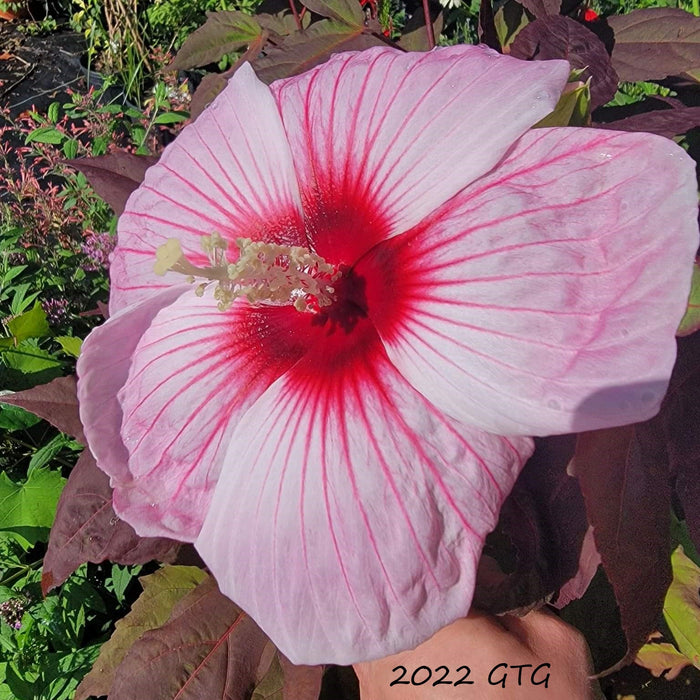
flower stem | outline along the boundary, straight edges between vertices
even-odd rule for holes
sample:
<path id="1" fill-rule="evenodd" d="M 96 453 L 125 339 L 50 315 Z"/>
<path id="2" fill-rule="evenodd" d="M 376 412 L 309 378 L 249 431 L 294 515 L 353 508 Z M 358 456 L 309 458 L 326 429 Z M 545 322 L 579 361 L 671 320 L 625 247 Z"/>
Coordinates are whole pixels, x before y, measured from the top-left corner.
<path id="1" fill-rule="evenodd" d="M 423 7 L 426 25 L 426 29 L 429 49 L 433 49 L 435 46 L 435 39 L 434 30 L 429 7 L 429 0 L 422 0 Z M 695 2 L 700 2 L 700 0 L 692 0 Z"/>
<path id="2" fill-rule="evenodd" d="M 297 29 L 301 31 L 303 27 L 302 26 L 301 20 L 296 7 L 294 0 L 289 0 L 289 4 L 296 22 Z"/>

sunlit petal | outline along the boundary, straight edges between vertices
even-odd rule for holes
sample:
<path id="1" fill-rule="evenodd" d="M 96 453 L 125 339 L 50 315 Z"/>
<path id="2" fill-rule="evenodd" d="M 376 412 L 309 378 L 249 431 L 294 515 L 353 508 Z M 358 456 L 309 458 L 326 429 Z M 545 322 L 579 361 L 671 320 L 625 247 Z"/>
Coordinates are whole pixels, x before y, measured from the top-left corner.
<path id="1" fill-rule="evenodd" d="M 533 446 L 528 438 L 503 439 L 451 421 L 423 399 L 394 371 L 375 336 L 365 344 L 364 355 L 346 363 L 330 378 L 325 372 L 331 360 L 312 351 L 255 403 L 235 430 L 223 472 L 196 546 L 217 579 L 221 590 L 247 610 L 293 662 L 316 664 L 332 658 L 338 664 L 380 656 L 415 645 L 442 626 L 469 611 L 477 564 L 485 535 L 495 527 L 500 507 Z"/>
<path id="2" fill-rule="evenodd" d="M 281 326 L 278 315 L 297 313 L 287 308 L 258 310 L 240 302 L 222 313 L 210 298 L 197 296 L 192 291 L 158 313 L 138 343 L 128 377 L 118 395 L 123 413 L 121 436 L 129 451 L 128 468 L 130 478 L 116 485 L 115 508 L 122 517 L 135 524 L 138 533 L 144 536 L 168 536 L 192 541 L 198 533 L 218 477 L 231 433 L 246 410 L 268 387 L 298 359 L 302 349 L 290 342 L 277 344 L 274 337 L 260 345 L 269 329 Z"/>
<path id="3" fill-rule="evenodd" d="M 428 399 L 453 417 L 500 434 L 545 434 L 580 431 L 643 420 L 657 413 L 675 358 L 674 335 L 688 296 L 693 256 L 698 245 L 695 164 L 669 140 L 644 134 L 625 134 L 579 129 L 556 129 L 531 131 L 518 142 L 505 161 L 416 229 L 379 246 L 355 268 L 367 281 L 368 309 L 398 370 Z"/>
<path id="4" fill-rule="evenodd" d="M 339 53 L 315 70 L 273 85 L 294 155 L 310 230 L 309 234 L 321 255 L 339 256 L 348 264 L 379 239 L 407 230 L 479 176 L 489 171 L 519 136 L 553 109 L 570 72 L 566 61 L 521 62 L 485 48 L 460 45 L 425 53 L 405 53 L 387 48 L 374 48 L 358 53 Z M 357 210 L 368 206 L 372 222 L 358 228 L 355 219 Z"/>
<path id="5" fill-rule="evenodd" d="M 141 336 L 149 326 L 156 314 L 188 290 L 187 284 L 170 287 L 153 295 L 141 304 L 122 310 L 102 325 L 92 331 L 82 344 L 77 366 L 80 417 L 90 449 L 100 468 L 115 480 L 128 479 L 128 452 L 121 439 L 120 430 L 122 419 L 122 410 L 117 398 L 117 393 L 126 381 L 136 347 Z"/>
<path id="6" fill-rule="evenodd" d="M 131 197 L 119 221 L 118 246 L 112 258 L 110 312 L 143 298 L 158 288 L 181 281 L 173 272 L 159 278 L 153 271 L 156 249 L 169 238 L 177 237 L 188 259 L 198 265 L 206 264 L 207 259 L 201 248 L 201 237 L 216 232 L 231 242 L 238 237 L 280 241 L 286 244 L 303 243 L 300 232 L 300 202 L 291 153 L 275 102 L 268 87 L 257 79 L 249 65 L 245 64 L 238 70 L 225 89 L 195 123 L 187 126 L 173 143 L 166 148 L 158 163 L 147 171 L 145 182 Z"/>

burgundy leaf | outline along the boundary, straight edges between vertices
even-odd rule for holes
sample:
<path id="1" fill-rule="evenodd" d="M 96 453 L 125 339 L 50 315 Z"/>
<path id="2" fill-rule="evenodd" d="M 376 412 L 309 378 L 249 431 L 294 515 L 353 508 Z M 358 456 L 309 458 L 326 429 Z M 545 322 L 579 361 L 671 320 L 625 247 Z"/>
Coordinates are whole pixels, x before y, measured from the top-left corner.
<path id="1" fill-rule="evenodd" d="M 310 10 L 318 15 L 342 22 L 355 27 L 363 27 L 364 23 L 364 15 L 360 3 L 356 0 L 303 0 L 302 4 Z"/>
<path id="2" fill-rule="evenodd" d="M 398 41 L 398 46 L 407 51 L 427 51 L 431 49 L 428 41 L 426 27 L 425 16 L 422 6 L 413 14 L 404 27 L 404 32 Z M 433 32 L 435 37 L 439 36 L 442 31 L 444 22 L 443 13 L 439 12 L 433 21 Z"/>
<path id="3" fill-rule="evenodd" d="M 161 700 L 245 700 L 258 682 L 262 658 L 269 640 L 252 619 L 219 591 L 214 580 L 210 577 L 176 604 L 167 623 L 158 629 L 147 632 L 133 645 L 118 668 L 109 698 L 113 700 L 133 700 L 137 698 L 157 698 Z"/>
<path id="4" fill-rule="evenodd" d="M 283 700 L 318 700 L 321 689 L 323 670 L 323 666 L 303 666 L 295 665 L 290 662 L 280 652 L 279 659 L 284 675 Z"/>
<path id="5" fill-rule="evenodd" d="M 173 60 L 168 66 L 168 70 L 183 70 L 202 66 L 219 61 L 223 56 L 250 44 L 258 38 L 262 31 L 260 25 L 253 16 L 234 10 L 229 11 L 208 12 L 206 23 L 189 35 Z"/>
<path id="6" fill-rule="evenodd" d="M 524 8 L 537 18 L 553 15 L 559 15 L 561 7 L 562 0 L 517 0 Z"/>
<path id="7" fill-rule="evenodd" d="M 510 47 L 512 56 L 526 60 L 567 59 L 573 69 L 584 69 L 581 80 L 591 79 L 591 109 L 606 104 L 617 92 L 618 78 L 604 45 L 594 33 L 581 24 L 567 17 L 561 16 L 547 16 L 530 23 L 519 32 Z"/>
<path id="8" fill-rule="evenodd" d="M 678 357 L 671 380 L 669 392 L 665 400 L 659 417 L 664 422 L 671 473 L 676 481 L 676 491 L 681 503 L 689 533 L 695 545 L 700 547 L 700 431 L 698 427 L 700 423 L 700 332 L 678 340 Z"/>
<path id="9" fill-rule="evenodd" d="M 564 584 L 575 576 L 579 567 L 579 555 L 588 525 L 583 501 L 577 481 L 567 474 L 567 466 L 574 452 L 574 436 L 559 436 L 537 440 L 535 453 L 527 463 L 502 509 L 499 524 L 493 536 L 488 539 L 484 554 L 493 561 L 485 560 L 480 568 L 475 599 L 475 606 L 497 614 L 510 611 L 525 611 L 550 599 Z M 508 542 L 515 548 L 515 562 L 508 562 Z M 494 558 L 498 564 L 498 570 L 494 566 Z"/>
<path id="10" fill-rule="evenodd" d="M 326 61 L 332 53 L 363 50 L 375 46 L 382 46 L 387 44 L 382 38 L 366 32 L 364 28 L 352 27 L 345 23 L 324 19 L 311 25 L 307 30 L 293 34 L 286 38 L 280 46 L 269 51 L 266 56 L 253 62 L 258 77 L 268 84 L 275 80 L 296 75 Z"/>
<path id="11" fill-rule="evenodd" d="M 615 41 L 612 53 L 612 62 L 621 80 L 630 81 L 657 80 L 672 75 L 676 75 L 700 66 L 700 19 L 683 10 L 674 8 L 650 8 L 636 10 L 624 15 L 612 16 L 607 18 L 608 25 L 613 29 Z"/>
<path id="12" fill-rule="evenodd" d="M 267 30 L 272 35 L 278 37 L 287 36 L 297 31 L 298 29 L 294 16 L 290 12 L 283 13 L 281 12 L 277 14 L 262 13 L 258 13 L 254 16 L 262 28 Z M 310 19 L 310 14 L 307 12 L 302 20 L 303 25 L 308 26 Z"/>
<path id="13" fill-rule="evenodd" d="M 69 435 L 85 445 L 86 441 L 78 412 L 78 403 L 76 391 L 76 380 L 75 375 L 65 377 L 59 377 L 48 383 L 16 393 L 1 395 L 0 402 L 16 405 L 46 420 L 59 430 Z"/>
<path id="14" fill-rule="evenodd" d="M 669 109 L 657 109 L 608 122 L 595 124 L 597 127 L 622 131 L 643 131 L 658 134 L 670 138 L 683 134 L 692 129 L 700 126 L 700 107 L 681 106 Z"/>
<path id="15" fill-rule="evenodd" d="M 100 648 L 99 655 L 90 672 L 85 676 L 76 690 L 73 700 L 85 700 L 92 696 L 105 696 L 110 694 L 116 671 L 134 642 L 142 636 L 146 631 L 160 627 L 168 621 L 176 603 L 193 590 L 207 578 L 207 574 L 200 568 L 192 566 L 164 566 L 153 573 L 139 578 L 143 590 L 139 598 L 135 600 L 126 616 L 117 621 L 112 636 Z"/>
<path id="16" fill-rule="evenodd" d="M 242 64 L 247 61 L 252 61 L 259 55 L 269 36 L 269 32 L 266 28 L 262 33 L 251 42 L 247 49 L 229 69 L 222 73 L 212 73 L 204 76 L 192 97 L 190 105 L 190 115 L 193 122 L 224 88 L 228 81 Z"/>
<path id="17" fill-rule="evenodd" d="M 573 465 L 584 496 L 589 520 L 594 530 L 595 543 L 619 607 L 622 626 L 627 640 L 628 652 L 615 668 L 630 663 L 655 627 L 662 608 L 666 591 L 672 579 L 670 557 L 670 527 L 671 495 L 666 466 L 665 444 L 660 435 L 660 420 L 658 416 L 643 424 L 583 433 L 578 438 Z"/>
<path id="18" fill-rule="evenodd" d="M 478 27 L 479 41 L 493 49 L 500 52 L 502 48 L 496 27 L 492 0 L 481 0 L 479 11 L 479 20 Z"/>
<path id="19" fill-rule="evenodd" d="M 86 449 L 79 458 L 60 497 L 43 565 L 42 589 L 45 594 L 65 581 L 77 567 L 86 562 L 98 563 L 107 560 L 122 564 L 138 564 L 154 560 L 171 561 L 177 552 L 178 543 L 162 538 L 141 538 L 134 531 L 132 527 L 117 517 L 112 508 L 112 492 L 107 475 L 98 468 L 90 452 Z"/>
<path id="20" fill-rule="evenodd" d="M 83 173 L 97 193 L 113 210 L 116 216 L 120 216 L 131 193 L 140 185 L 144 178 L 146 170 L 158 160 L 154 157 L 148 156 L 137 156 L 125 151 L 116 151 L 106 155 L 65 161 L 66 164 Z"/>
<path id="21" fill-rule="evenodd" d="M 580 598 L 584 595 L 592 581 L 601 563 L 600 555 L 595 546 L 595 542 L 593 533 L 593 529 L 589 527 L 584 539 L 579 560 L 579 567 L 575 576 L 571 579 L 562 587 L 556 600 L 553 604 L 560 609 L 566 606 L 571 602 Z"/>

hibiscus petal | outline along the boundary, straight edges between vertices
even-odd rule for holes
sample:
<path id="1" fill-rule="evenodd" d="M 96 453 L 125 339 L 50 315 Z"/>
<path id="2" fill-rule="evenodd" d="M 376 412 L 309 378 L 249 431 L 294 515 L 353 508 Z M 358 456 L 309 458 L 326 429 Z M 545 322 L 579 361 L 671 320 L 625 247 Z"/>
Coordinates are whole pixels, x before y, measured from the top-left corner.
<path id="1" fill-rule="evenodd" d="M 553 109 L 568 77 L 569 67 L 566 61 L 525 62 L 501 55 L 485 47 L 460 45 L 422 53 L 407 53 L 389 48 L 372 48 L 359 53 L 340 53 L 311 72 L 273 84 L 299 175 L 310 234 L 319 253 L 350 264 L 377 240 L 407 230 L 475 179 L 491 169 L 520 135 Z M 357 227 L 357 211 L 364 212 L 365 226 Z M 341 211 L 340 221 L 327 217 Z M 343 227 L 343 216 L 352 219 Z"/>
<path id="2" fill-rule="evenodd" d="M 675 359 L 674 332 L 684 311 L 698 238 L 695 213 L 697 204 L 694 162 L 669 140 L 645 134 L 626 134 L 575 129 L 539 129 L 525 135 L 498 168 L 459 195 L 422 226 L 378 246 L 356 266 L 356 274 L 366 277 L 369 314 L 381 334 L 392 361 L 417 390 L 453 417 L 500 434 L 546 434 L 580 431 L 645 420 L 657 412 Z"/>
<path id="3" fill-rule="evenodd" d="M 467 613 L 472 597 L 477 564 L 485 536 L 496 526 L 500 506 L 533 447 L 530 439 L 497 437 L 447 419 L 408 385 L 387 360 L 375 335 L 360 357 L 328 372 L 331 361 L 312 351 L 252 406 L 237 428 L 202 531 L 195 545 L 226 594 L 244 608 L 294 664 L 347 663 L 383 656 L 420 643 L 444 625 Z"/>
<path id="4" fill-rule="evenodd" d="M 117 393 L 126 382 L 134 350 L 142 334 L 148 327 L 157 313 L 190 288 L 186 284 L 161 291 L 140 304 L 125 309 L 110 317 L 102 326 L 95 328 L 83 342 L 77 364 L 77 389 L 81 422 L 91 451 L 99 467 L 112 478 L 117 480 L 129 478 L 127 466 L 128 454 L 120 436 L 122 410 L 117 398 Z"/>
<path id="5" fill-rule="evenodd" d="M 158 163 L 147 171 L 144 183 L 130 198 L 119 221 L 118 244 L 111 263 L 110 312 L 143 298 L 158 288 L 181 281 L 174 272 L 159 278 L 153 271 L 156 249 L 169 238 L 178 237 L 185 255 L 196 265 L 208 264 L 200 244 L 202 236 L 217 232 L 230 241 L 240 237 L 278 241 L 287 244 L 301 244 L 300 199 L 291 153 L 275 101 L 268 87 L 259 81 L 248 64 L 243 64 L 213 103 L 195 122 L 184 129 L 175 141 L 166 148 Z"/>
<path id="6" fill-rule="evenodd" d="M 123 411 L 121 437 L 129 452 L 128 477 L 115 484 L 114 509 L 143 536 L 166 536 L 185 541 L 195 540 L 218 477 L 231 433 L 246 410 L 271 384 L 297 360 L 303 349 L 287 338 L 276 344 L 274 334 L 284 325 L 284 317 L 298 312 L 288 308 L 256 309 L 240 301 L 224 313 L 208 295 L 198 298 L 192 290 L 158 313 L 136 346 L 128 377 L 117 395 Z"/>

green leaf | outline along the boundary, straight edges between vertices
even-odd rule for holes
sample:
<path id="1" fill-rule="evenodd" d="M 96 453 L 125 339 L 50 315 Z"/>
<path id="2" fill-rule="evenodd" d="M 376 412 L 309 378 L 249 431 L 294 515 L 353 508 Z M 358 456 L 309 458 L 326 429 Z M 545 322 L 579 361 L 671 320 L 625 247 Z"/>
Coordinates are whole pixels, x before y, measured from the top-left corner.
<path id="1" fill-rule="evenodd" d="M 175 604 L 207 578 L 206 573 L 197 567 L 179 566 L 166 566 L 150 575 L 139 578 L 143 588 L 143 592 L 127 615 L 116 623 L 115 631 L 110 639 L 103 645 L 98 658 L 92 669 L 85 677 L 76 691 L 75 700 L 84 700 L 92 695 L 109 695 L 115 678 L 115 671 L 135 641 L 147 631 L 161 627 L 168 619 Z"/>
<path id="2" fill-rule="evenodd" d="M 351 26 L 360 27 L 364 27 L 364 14 L 362 9 L 360 3 L 355 0 L 302 0 L 302 4 L 310 10 L 318 15 L 343 22 Z"/>
<path id="3" fill-rule="evenodd" d="M 590 126 L 590 96 L 589 81 L 578 85 L 571 83 L 566 87 L 555 108 L 551 113 L 535 124 L 533 128 L 561 126 Z"/>
<path id="4" fill-rule="evenodd" d="M 62 143 L 67 136 L 52 126 L 42 126 L 34 130 L 28 134 L 25 140 L 26 144 L 34 142 L 57 145 Z"/>
<path id="5" fill-rule="evenodd" d="M 7 286 L 29 266 L 25 265 L 19 265 L 9 269 L 2 280 L 0 286 L 5 287 Z"/>
<path id="6" fill-rule="evenodd" d="M 2 350 L 2 356 L 3 360 L 8 367 L 24 374 L 31 374 L 41 372 L 48 370 L 54 370 L 57 377 L 60 372 L 62 365 L 61 361 L 43 349 L 39 348 L 27 341 L 23 341 L 16 347 Z"/>
<path id="7" fill-rule="evenodd" d="M 155 118 L 153 122 L 154 124 L 167 125 L 177 123 L 184 121 L 188 118 L 188 114 L 181 112 L 167 112 L 159 115 Z"/>
<path id="8" fill-rule="evenodd" d="M 679 546 L 672 554 L 673 581 L 667 592 L 664 604 L 664 616 L 680 652 L 700 668 L 700 568 L 696 565 L 685 555 L 683 548 Z"/>
<path id="9" fill-rule="evenodd" d="M 66 480 L 58 472 L 45 469 L 34 469 L 23 484 L 12 481 L 5 473 L 0 473 L 0 531 L 8 531 L 19 541 L 22 546 L 27 547 L 48 539 L 48 533 L 54 519 L 57 503 Z"/>
<path id="10" fill-rule="evenodd" d="M 30 338 L 41 338 L 49 335 L 50 331 L 45 312 L 39 302 L 36 301 L 32 309 L 14 318 L 7 323 L 8 329 L 17 342 Z"/>
<path id="11" fill-rule="evenodd" d="M 686 312 L 680 323 L 677 333 L 678 336 L 684 336 L 689 335 L 700 329 L 700 260 L 696 259 L 694 264 L 692 278 L 690 294 Z"/>
<path id="12" fill-rule="evenodd" d="M 31 286 L 29 283 L 23 283 L 14 288 L 14 294 L 10 306 L 10 310 L 13 315 L 17 316 L 24 312 L 40 294 L 39 291 L 28 293 Z"/>
<path id="13" fill-rule="evenodd" d="M 345 51 L 362 50 L 375 46 L 386 46 L 381 38 L 365 32 L 364 28 L 351 26 L 346 23 L 328 19 L 324 19 L 310 25 L 310 29 L 287 36 L 280 46 L 268 51 L 266 56 L 252 62 L 259 79 L 269 84 L 275 80 L 301 73 L 329 59 L 331 54 Z"/>
<path id="14" fill-rule="evenodd" d="M 269 669 L 255 689 L 250 700 L 284 700 L 283 692 L 284 686 L 284 673 L 282 668 L 276 653 Z"/>
<path id="15" fill-rule="evenodd" d="M 74 336 L 58 336 L 54 338 L 60 345 L 64 352 L 69 355 L 76 358 L 79 356 L 82 344 L 82 339 Z"/>
<path id="16" fill-rule="evenodd" d="M 20 407 L 4 403 L 0 403 L 0 428 L 9 431 L 24 430 L 38 423 L 41 419 L 37 416 L 27 411 Z M 8 395 L 3 393 L 2 395 Z"/>
<path id="17" fill-rule="evenodd" d="M 125 599 L 125 591 L 131 582 L 142 568 L 141 566 L 124 566 L 117 564 L 112 564 L 111 574 L 110 578 L 106 581 L 108 587 L 114 594 L 119 604 L 123 604 Z"/>
<path id="18" fill-rule="evenodd" d="M 48 466 L 52 459 L 64 448 L 73 442 L 70 437 L 62 433 L 55 436 L 46 444 L 35 451 L 30 460 L 27 471 L 30 475 L 33 470 Z"/>
<path id="19" fill-rule="evenodd" d="M 37 697 L 53 700 L 72 700 L 80 678 L 89 670 L 99 653 L 100 643 L 61 654 L 50 654 L 42 662 L 41 676 L 35 685 L 40 693 Z"/>
<path id="20" fill-rule="evenodd" d="M 499 6 L 494 15 L 494 22 L 498 39 L 502 47 L 505 47 L 512 43 L 517 34 L 530 22 L 523 6 L 517 2 L 506 2 Z"/>
<path id="21" fill-rule="evenodd" d="M 59 102 L 54 102 L 49 105 L 47 112 L 47 116 L 49 121 L 54 124 L 58 121 L 59 117 Z"/>
<path id="22" fill-rule="evenodd" d="M 665 642 L 661 643 L 651 642 L 644 645 L 638 653 L 635 659 L 635 663 L 647 669 L 656 677 L 664 676 L 666 680 L 674 680 L 682 669 L 687 666 L 692 665 L 690 660 L 676 649 L 672 644 Z"/>
<path id="23" fill-rule="evenodd" d="M 67 159 L 73 159 L 77 156 L 79 144 L 76 139 L 69 139 L 63 144 L 62 148 L 64 155 Z"/>
<path id="24" fill-rule="evenodd" d="M 174 70 L 182 70 L 202 66 L 219 61 L 223 56 L 248 45 L 261 35 L 262 29 L 254 18 L 241 12 L 235 11 L 224 11 L 215 13 L 207 13 L 207 19 L 204 25 L 195 31 L 188 37 L 168 68 Z"/>

